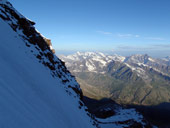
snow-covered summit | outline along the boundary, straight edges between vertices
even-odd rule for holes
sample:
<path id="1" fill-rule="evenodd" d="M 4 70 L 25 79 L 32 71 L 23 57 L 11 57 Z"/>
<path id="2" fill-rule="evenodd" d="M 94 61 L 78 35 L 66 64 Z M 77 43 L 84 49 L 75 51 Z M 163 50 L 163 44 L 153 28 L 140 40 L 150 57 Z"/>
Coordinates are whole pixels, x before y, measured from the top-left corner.
<path id="1" fill-rule="evenodd" d="M 146 64 L 149 60 L 149 56 L 146 54 L 142 55 L 140 54 L 136 54 L 131 56 L 130 56 L 126 58 L 125 62 L 130 62 L 137 63 L 141 63 Z"/>
<path id="2" fill-rule="evenodd" d="M 108 55 L 101 52 L 78 52 L 76 53 L 71 55 L 65 56 L 60 56 L 61 59 L 67 63 L 65 64 L 70 66 L 69 67 L 73 64 L 70 63 L 77 61 L 75 62 L 79 62 L 84 63 L 79 66 L 78 64 L 77 67 L 78 67 L 76 71 L 81 71 L 85 69 L 87 70 L 85 71 L 100 72 L 100 70 L 107 66 L 111 61 L 118 61 L 123 62 L 125 59 L 125 57 L 119 55 L 115 55 L 117 54 L 110 56 L 112 55 Z M 101 73 L 103 73 L 102 71 Z"/>
<path id="3" fill-rule="evenodd" d="M 90 57 L 106 57 L 106 55 L 100 52 L 78 52 L 73 55 L 78 56 L 87 57 L 85 58 Z"/>

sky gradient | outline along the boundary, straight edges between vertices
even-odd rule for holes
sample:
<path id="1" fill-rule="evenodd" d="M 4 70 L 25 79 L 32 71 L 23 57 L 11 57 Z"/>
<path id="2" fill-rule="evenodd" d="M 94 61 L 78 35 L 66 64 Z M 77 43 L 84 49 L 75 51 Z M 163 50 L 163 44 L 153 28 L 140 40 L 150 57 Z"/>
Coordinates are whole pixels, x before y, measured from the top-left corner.
<path id="1" fill-rule="evenodd" d="M 17 10 L 30 19 L 36 22 L 35 26 L 37 30 L 41 32 L 44 36 L 52 40 L 53 46 L 56 50 L 58 54 L 61 53 L 73 51 L 98 51 L 111 52 L 123 55 L 137 54 L 142 54 L 146 53 L 152 56 L 157 57 L 161 57 L 170 55 L 170 0 L 31 0 L 27 1 L 21 0 L 9 0 Z"/>

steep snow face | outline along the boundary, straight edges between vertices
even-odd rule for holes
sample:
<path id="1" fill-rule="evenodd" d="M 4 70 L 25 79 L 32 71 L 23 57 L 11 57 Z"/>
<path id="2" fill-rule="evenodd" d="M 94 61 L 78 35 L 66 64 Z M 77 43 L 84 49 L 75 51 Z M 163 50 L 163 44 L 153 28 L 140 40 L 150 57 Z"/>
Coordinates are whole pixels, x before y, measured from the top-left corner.
<path id="1" fill-rule="evenodd" d="M 9 2 L 5 2 L 4 4 L 0 3 L 0 18 L 4 20 L 17 34 L 20 38 L 32 53 L 39 61 L 41 63 L 48 68 L 49 68 L 53 77 L 57 77 L 61 78 L 62 81 L 65 86 L 68 90 L 76 90 L 76 96 L 77 94 L 81 96 L 81 91 L 78 84 L 77 83 L 74 78 L 66 68 L 63 62 L 56 57 L 52 52 L 50 48 L 51 46 L 51 42 L 48 42 L 46 38 L 42 37 L 40 33 L 36 31 L 33 25 L 35 24 L 35 23 L 27 19 L 17 12 Z M 75 83 L 71 85 L 70 82 L 71 82 Z"/>
<path id="2" fill-rule="evenodd" d="M 0 48 L 0 114 L 0 127 L 3 128 L 22 128 L 20 127 L 27 128 L 91 128 L 95 127 L 92 124 L 93 120 L 88 116 L 84 106 L 80 99 L 81 97 L 81 91 L 77 83 L 74 78 L 65 67 L 63 63 L 57 57 L 53 55 L 50 49 L 39 33 L 36 32 L 34 28 L 32 23 L 26 19 L 15 10 L 10 3 L 1 0 L 0 3 Z M 23 21 L 24 23 L 18 23 Z M 25 23 L 24 26 L 21 25 Z"/>

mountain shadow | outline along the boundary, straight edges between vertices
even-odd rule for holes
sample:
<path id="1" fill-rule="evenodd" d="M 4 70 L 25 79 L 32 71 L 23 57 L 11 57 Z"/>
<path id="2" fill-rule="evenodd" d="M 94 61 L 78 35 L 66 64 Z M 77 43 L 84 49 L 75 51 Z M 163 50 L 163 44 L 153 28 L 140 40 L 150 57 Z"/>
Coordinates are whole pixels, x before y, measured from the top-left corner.
<path id="1" fill-rule="evenodd" d="M 158 126 L 160 127 L 158 128 L 170 128 L 170 103 L 166 102 L 162 103 L 158 105 L 149 106 L 137 105 L 127 105 L 127 107 L 131 108 L 135 108 L 144 115 L 145 118 L 154 124 Z"/>
<path id="2" fill-rule="evenodd" d="M 83 96 L 83 101 L 88 108 L 88 110 L 93 116 L 97 117 L 98 121 L 98 122 L 101 126 L 103 125 L 107 125 L 113 127 L 117 125 L 119 124 L 120 127 L 125 128 L 152 128 L 152 124 L 145 119 L 140 113 L 135 110 L 137 109 L 130 109 L 125 106 L 120 105 L 115 102 L 111 99 L 108 98 L 104 98 L 100 100 L 91 99 L 91 98 Z M 142 121 L 144 125 L 142 125 L 141 121 Z M 116 125 L 112 125 L 115 124 L 117 124 Z M 128 125 L 128 126 L 126 125 L 127 123 Z"/>
<path id="3" fill-rule="evenodd" d="M 115 110 L 114 112 L 115 108 L 119 105 L 116 103 L 112 100 L 108 98 L 104 98 L 100 100 L 93 99 L 85 96 L 83 97 L 83 101 L 88 108 L 88 111 L 94 115 L 99 118 L 107 118 L 114 115 L 115 114 Z"/>

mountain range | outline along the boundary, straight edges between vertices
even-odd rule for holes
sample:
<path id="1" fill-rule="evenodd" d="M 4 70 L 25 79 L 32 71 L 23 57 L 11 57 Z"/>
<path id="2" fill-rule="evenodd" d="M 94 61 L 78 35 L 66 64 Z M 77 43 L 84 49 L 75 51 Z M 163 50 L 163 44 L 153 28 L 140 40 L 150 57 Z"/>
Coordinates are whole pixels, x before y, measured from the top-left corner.
<path id="1" fill-rule="evenodd" d="M 58 56 L 66 63 L 67 68 L 74 74 L 82 89 L 85 96 L 90 97 L 96 99 L 106 98 L 110 98 L 117 102 L 121 104 L 148 105 L 156 105 L 165 102 L 170 102 L 170 57 L 160 58 L 153 58 L 146 54 L 142 55 L 137 54 L 129 56 L 122 56 L 114 54 L 115 55 L 109 55 L 99 52 L 78 52 L 71 55 L 64 56 L 66 55 L 62 55 Z"/>

